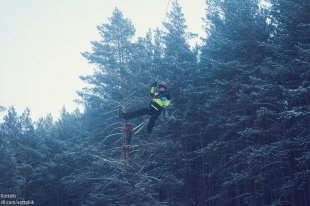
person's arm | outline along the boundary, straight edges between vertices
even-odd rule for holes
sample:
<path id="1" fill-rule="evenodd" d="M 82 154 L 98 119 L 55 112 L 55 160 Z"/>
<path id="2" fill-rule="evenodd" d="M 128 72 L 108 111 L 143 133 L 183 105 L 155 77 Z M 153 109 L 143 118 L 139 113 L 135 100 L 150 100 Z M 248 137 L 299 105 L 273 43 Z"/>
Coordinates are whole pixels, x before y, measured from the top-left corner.
<path id="1" fill-rule="evenodd" d="M 154 97 L 156 91 L 157 83 L 158 82 L 154 82 L 151 87 L 150 92 L 150 96 L 153 97 Z"/>

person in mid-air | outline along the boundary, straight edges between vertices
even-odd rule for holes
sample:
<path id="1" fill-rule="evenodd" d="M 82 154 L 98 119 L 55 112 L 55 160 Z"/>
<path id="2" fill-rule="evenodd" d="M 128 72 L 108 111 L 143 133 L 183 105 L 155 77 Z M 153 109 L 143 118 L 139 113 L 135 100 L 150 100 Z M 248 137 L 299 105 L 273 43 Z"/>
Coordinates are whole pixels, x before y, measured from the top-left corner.
<path id="1" fill-rule="evenodd" d="M 165 109 L 170 103 L 170 95 L 167 90 L 168 88 L 167 84 L 165 82 L 161 82 L 158 86 L 158 92 L 157 89 L 157 82 L 154 82 L 151 87 L 150 92 L 151 97 L 153 98 L 148 107 L 142 108 L 138 110 L 126 113 L 121 109 L 120 108 L 119 115 L 120 118 L 124 118 L 126 120 L 131 119 L 138 116 L 146 115 L 150 115 L 150 119 L 148 124 L 147 127 L 147 132 L 149 135 L 152 131 L 155 124 L 155 122 L 159 117 L 162 111 L 166 112 L 165 111 Z"/>

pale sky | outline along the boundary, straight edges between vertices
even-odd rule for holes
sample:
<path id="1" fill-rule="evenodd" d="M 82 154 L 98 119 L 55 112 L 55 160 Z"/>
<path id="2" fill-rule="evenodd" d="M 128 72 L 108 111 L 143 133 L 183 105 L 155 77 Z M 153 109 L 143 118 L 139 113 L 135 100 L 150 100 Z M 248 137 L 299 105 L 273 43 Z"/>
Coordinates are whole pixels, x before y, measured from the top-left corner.
<path id="1" fill-rule="evenodd" d="M 70 112 L 78 106 L 72 101 L 77 98 L 76 92 L 85 86 L 78 77 L 92 72 L 93 65 L 88 64 L 80 53 L 84 51 L 90 51 L 90 41 L 99 40 L 97 25 L 107 23 L 107 18 L 111 16 L 115 6 L 122 11 L 124 16 L 132 21 L 136 29 L 136 36 L 144 36 L 149 28 L 162 27 L 168 0 L 0 0 L 0 106 L 9 107 L 13 104 L 19 114 L 26 108 L 30 108 L 33 121 L 51 112 L 55 120 L 59 116 L 59 112 L 64 105 Z M 203 18 L 205 14 L 205 0 L 178 0 L 184 12 L 189 31 L 203 35 Z"/>

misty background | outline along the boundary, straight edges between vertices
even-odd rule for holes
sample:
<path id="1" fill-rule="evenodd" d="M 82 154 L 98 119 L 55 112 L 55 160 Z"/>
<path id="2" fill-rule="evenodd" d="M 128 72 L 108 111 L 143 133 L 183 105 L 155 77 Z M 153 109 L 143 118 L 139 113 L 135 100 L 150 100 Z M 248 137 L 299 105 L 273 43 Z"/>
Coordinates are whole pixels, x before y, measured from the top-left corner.
<path id="1" fill-rule="evenodd" d="M 82 105 L 77 105 L 74 101 L 77 97 L 76 92 L 87 86 L 79 79 L 80 75 L 90 74 L 93 67 L 82 57 L 81 52 L 91 49 L 90 41 L 98 40 L 100 37 L 97 31 L 96 27 L 106 21 L 115 7 L 120 8 L 135 25 L 137 38 L 145 35 L 149 29 L 162 28 L 162 23 L 166 17 L 166 11 L 171 5 L 167 0 L 132 0 L 128 1 L 122 0 L 115 0 L 111 1 L 105 0 L 77 1 L 71 0 L 63 1 L 57 0 L 53 1 L 45 0 L 41 1 L 33 0 L 15 0 L 11 1 L 0 1 L 0 59 L 0 105 L 8 108 L 13 105 L 19 113 L 28 107 L 31 111 L 31 117 L 36 120 L 50 113 L 57 119 L 63 106 L 71 112 L 77 107 L 84 109 Z M 191 31 L 204 37 L 203 26 L 203 18 L 206 7 L 203 0 L 197 0 L 194 5 L 191 0 L 181 0 L 179 5 L 182 5 L 188 26 Z M 199 36 L 191 41 L 192 45 L 200 41 Z M 0 113 L 1 120 L 4 114 Z"/>

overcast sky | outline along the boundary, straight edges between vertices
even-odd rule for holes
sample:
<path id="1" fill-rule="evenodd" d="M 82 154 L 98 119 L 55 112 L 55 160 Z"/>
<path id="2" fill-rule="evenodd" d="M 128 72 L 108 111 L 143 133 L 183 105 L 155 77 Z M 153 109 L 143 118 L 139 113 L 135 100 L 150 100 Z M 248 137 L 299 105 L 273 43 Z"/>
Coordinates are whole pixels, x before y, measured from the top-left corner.
<path id="1" fill-rule="evenodd" d="M 92 72 L 93 65 L 89 65 L 80 53 L 84 51 L 90 51 L 90 41 L 100 39 L 96 26 L 107 22 L 107 18 L 111 16 L 115 6 L 122 11 L 124 16 L 132 21 L 136 29 L 136 36 L 143 36 L 149 28 L 161 27 L 169 0 L 0 0 L 0 106 L 8 107 L 14 105 L 19 114 L 27 107 L 29 107 L 34 121 L 50 112 L 57 119 L 60 110 L 64 105 L 70 112 L 77 106 L 73 101 L 77 96 L 75 92 L 79 90 L 84 86 L 79 76 Z M 201 18 L 205 16 L 205 0 L 180 0 L 179 2 L 183 8 L 189 31 L 203 35 L 202 28 L 203 22 Z"/>

